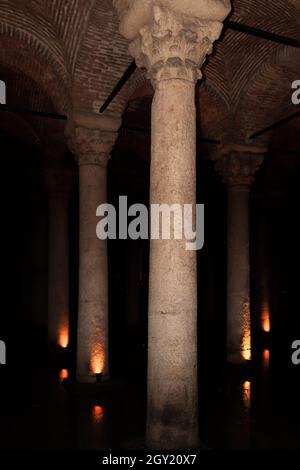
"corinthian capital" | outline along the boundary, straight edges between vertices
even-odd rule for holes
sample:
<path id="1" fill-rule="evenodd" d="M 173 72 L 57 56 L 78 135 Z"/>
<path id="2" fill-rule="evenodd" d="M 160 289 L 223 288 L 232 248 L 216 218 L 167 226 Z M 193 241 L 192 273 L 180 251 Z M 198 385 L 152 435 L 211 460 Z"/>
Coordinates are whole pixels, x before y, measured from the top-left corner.
<path id="1" fill-rule="evenodd" d="M 230 145 L 228 146 L 224 146 L 219 153 L 216 159 L 215 167 L 217 171 L 222 177 L 225 184 L 229 186 L 244 186 L 249 188 L 254 178 L 254 176 L 263 162 L 264 158 L 265 148 L 246 146 Z"/>
<path id="2" fill-rule="evenodd" d="M 206 58 L 212 51 L 214 41 L 219 38 L 222 28 L 222 22 L 230 10 L 230 0 L 120 0 L 115 0 L 114 4 L 121 19 L 120 30 L 123 35 L 132 41 L 129 47 L 129 52 L 135 59 L 138 66 L 147 69 L 149 77 L 155 85 L 158 81 L 173 78 L 179 78 L 191 81 L 195 81 L 202 76 L 200 69 Z"/>
<path id="3" fill-rule="evenodd" d="M 79 165 L 95 165 L 106 166 L 110 158 L 110 154 L 118 136 L 117 131 L 120 126 L 121 121 L 119 119 L 102 117 L 87 114 L 76 114 L 67 127 L 65 132 L 69 148 L 75 156 Z"/>
<path id="4" fill-rule="evenodd" d="M 76 127 L 71 138 L 71 145 L 77 158 L 79 165 L 95 165 L 106 166 L 110 157 L 110 154 L 117 136 L 112 133 L 107 132 L 96 129 L 89 129 L 82 127 Z"/>

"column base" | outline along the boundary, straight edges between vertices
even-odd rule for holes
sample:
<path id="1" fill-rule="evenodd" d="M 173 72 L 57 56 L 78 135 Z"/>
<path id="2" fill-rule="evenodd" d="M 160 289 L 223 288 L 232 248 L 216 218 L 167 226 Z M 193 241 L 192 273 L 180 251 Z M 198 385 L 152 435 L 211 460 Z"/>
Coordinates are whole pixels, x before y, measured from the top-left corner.
<path id="1" fill-rule="evenodd" d="M 169 450 L 192 449 L 198 449 L 200 445 L 200 440 L 197 431 L 188 429 L 183 431 L 180 427 L 160 426 L 160 432 L 157 432 L 158 424 L 154 422 L 152 425 L 148 426 L 148 431 L 146 434 L 146 447 L 152 450 Z"/>
<path id="2" fill-rule="evenodd" d="M 194 444 L 189 444 L 187 445 L 183 443 L 179 442 L 178 443 L 162 445 L 162 442 L 145 442 L 145 448 L 150 450 L 153 451 L 173 451 L 188 450 L 192 451 L 193 450 L 206 450 L 208 449 L 204 444 L 199 441 L 201 440 L 197 440 Z"/>

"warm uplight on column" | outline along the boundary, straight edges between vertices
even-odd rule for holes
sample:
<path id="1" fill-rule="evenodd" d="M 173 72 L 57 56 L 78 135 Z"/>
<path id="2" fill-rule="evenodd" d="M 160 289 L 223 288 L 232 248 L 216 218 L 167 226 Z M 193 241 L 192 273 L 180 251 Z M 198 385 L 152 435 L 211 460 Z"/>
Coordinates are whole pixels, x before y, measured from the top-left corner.
<path id="1" fill-rule="evenodd" d="M 69 343 L 69 329 L 67 325 L 63 326 L 62 326 L 59 332 L 59 346 L 65 349 L 68 347 Z"/>
<path id="2" fill-rule="evenodd" d="M 269 307 L 267 303 L 264 303 L 263 305 L 261 318 L 262 324 L 262 328 L 264 332 L 269 333 L 270 333 L 270 314 Z"/>
<path id="3" fill-rule="evenodd" d="M 251 382 L 249 381 L 245 381 L 243 384 L 243 402 L 246 408 L 249 409 L 251 404 Z"/>
<path id="4" fill-rule="evenodd" d="M 97 346 L 92 353 L 91 358 L 91 370 L 95 375 L 102 374 L 103 374 L 105 367 L 105 360 L 104 353 L 100 346 Z"/>
<path id="5" fill-rule="evenodd" d="M 243 336 L 242 345 L 242 355 L 243 359 L 247 360 L 251 360 L 251 335 L 250 314 L 250 307 L 248 303 L 245 309 L 246 311 L 244 317 L 247 321 L 245 325 L 244 326 Z"/>

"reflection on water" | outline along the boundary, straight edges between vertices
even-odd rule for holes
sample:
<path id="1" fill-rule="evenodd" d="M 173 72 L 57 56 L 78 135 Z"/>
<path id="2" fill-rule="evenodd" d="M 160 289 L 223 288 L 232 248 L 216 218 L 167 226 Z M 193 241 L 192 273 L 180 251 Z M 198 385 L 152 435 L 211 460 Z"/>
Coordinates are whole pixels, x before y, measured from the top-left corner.
<path id="1" fill-rule="evenodd" d="M 69 373 L 67 369 L 62 369 L 59 374 L 59 377 L 61 382 L 69 377 Z"/>
<path id="2" fill-rule="evenodd" d="M 268 303 L 264 303 L 263 305 L 261 317 L 262 324 L 262 328 L 264 332 L 269 333 L 270 331 L 270 314 L 269 307 Z"/>
<path id="3" fill-rule="evenodd" d="M 104 418 L 104 410 L 102 406 L 98 405 L 94 405 L 92 409 L 92 414 L 93 422 L 96 424 L 98 424 L 102 422 Z"/>
<path id="4" fill-rule="evenodd" d="M 267 368 L 269 367 L 270 359 L 270 351 L 267 349 L 266 348 L 263 352 L 262 363 L 263 367 Z"/>

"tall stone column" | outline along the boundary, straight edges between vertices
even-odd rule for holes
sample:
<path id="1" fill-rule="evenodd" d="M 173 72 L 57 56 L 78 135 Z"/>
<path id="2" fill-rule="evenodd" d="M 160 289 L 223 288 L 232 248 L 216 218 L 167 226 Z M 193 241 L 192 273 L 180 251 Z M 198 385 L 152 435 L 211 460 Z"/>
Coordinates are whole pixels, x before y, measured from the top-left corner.
<path id="1" fill-rule="evenodd" d="M 114 2 L 121 16 L 121 32 L 132 41 L 130 51 L 139 66 L 146 68 L 155 89 L 152 111 L 152 140 L 151 189 L 150 204 L 196 204 L 196 174 L 195 170 L 196 138 L 195 83 L 201 76 L 200 68 L 222 30 L 222 21 L 229 12 L 228 1 L 160 1 L 161 6 L 157 6 L 157 2 Z M 186 240 L 162 240 L 160 235 L 160 240 L 151 240 L 150 255 L 148 357 L 148 403 L 146 441 L 149 448 L 160 449 L 192 448 L 198 444 L 197 336 L 197 304 L 196 251 L 186 251 Z"/>
<path id="2" fill-rule="evenodd" d="M 99 240 L 96 235 L 96 227 L 99 220 L 96 216 L 96 211 L 98 206 L 107 202 L 107 165 L 112 148 L 117 138 L 117 131 L 120 125 L 120 120 L 112 118 L 81 114 L 74 117 L 74 121 L 67 130 L 71 149 L 77 158 L 79 166 L 80 204 L 79 211 L 80 215 L 79 254 L 79 292 L 76 377 L 78 382 L 87 383 L 96 383 L 96 374 L 102 374 L 104 380 L 108 378 L 109 372 L 108 345 L 108 282 L 107 249 L 106 241 Z"/>
<path id="3" fill-rule="evenodd" d="M 63 348 L 67 348 L 69 341 L 69 211 L 69 199 L 73 186 L 74 177 L 69 171 L 62 169 L 54 169 L 52 168 L 47 170 L 46 177 L 46 181 L 48 192 L 48 295 L 48 330 L 49 338 L 52 344 Z"/>
<path id="4" fill-rule="evenodd" d="M 230 364 L 241 364 L 251 359 L 251 332 L 250 311 L 249 240 L 249 191 L 256 172 L 263 161 L 263 155 L 264 149 L 244 146 L 225 146 L 220 153 L 220 157 L 216 163 L 216 169 L 220 173 L 227 188 L 228 197 L 227 240 L 227 359 Z"/>

